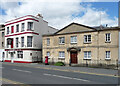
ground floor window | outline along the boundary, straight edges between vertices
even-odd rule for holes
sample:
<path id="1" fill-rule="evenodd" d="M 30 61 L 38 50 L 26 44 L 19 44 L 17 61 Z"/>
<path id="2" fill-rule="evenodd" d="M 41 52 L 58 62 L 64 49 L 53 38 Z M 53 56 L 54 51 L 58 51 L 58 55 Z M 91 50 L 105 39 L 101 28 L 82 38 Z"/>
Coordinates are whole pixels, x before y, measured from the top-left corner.
<path id="1" fill-rule="evenodd" d="M 63 51 L 59 51 L 59 58 L 65 58 L 65 52 Z"/>
<path id="2" fill-rule="evenodd" d="M 3 59 L 5 57 L 5 53 L 3 51 L 2 55 Z"/>
<path id="3" fill-rule="evenodd" d="M 110 51 L 106 51 L 106 58 L 104 59 L 110 59 Z"/>
<path id="4" fill-rule="evenodd" d="M 91 59 L 91 51 L 84 51 L 84 59 Z"/>
<path id="5" fill-rule="evenodd" d="M 19 58 L 23 58 L 23 51 L 17 51 L 17 57 Z"/>

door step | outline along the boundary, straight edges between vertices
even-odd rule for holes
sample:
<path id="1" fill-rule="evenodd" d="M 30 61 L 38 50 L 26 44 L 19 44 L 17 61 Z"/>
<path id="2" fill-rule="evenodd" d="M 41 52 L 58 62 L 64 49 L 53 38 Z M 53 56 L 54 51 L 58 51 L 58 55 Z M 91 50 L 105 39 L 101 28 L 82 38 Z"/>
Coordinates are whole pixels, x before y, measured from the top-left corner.
<path id="1" fill-rule="evenodd" d="M 76 64 L 71 64 L 72 67 L 78 67 L 80 65 Z"/>

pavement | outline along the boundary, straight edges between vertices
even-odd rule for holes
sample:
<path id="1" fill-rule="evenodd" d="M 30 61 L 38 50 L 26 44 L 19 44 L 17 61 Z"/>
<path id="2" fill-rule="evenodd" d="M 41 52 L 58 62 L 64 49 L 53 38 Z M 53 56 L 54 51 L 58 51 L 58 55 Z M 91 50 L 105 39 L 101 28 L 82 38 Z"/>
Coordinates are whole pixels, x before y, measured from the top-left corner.
<path id="1" fill-rule="evenodd" d="M 46 65 L 33 63 L 29 64 L 13 63 L 3 63 L 2 66 L 3 67 L 2 72 L 2 78 L 4 79 L 4 83 L 5 81 L 10 83 L 11 81 L 14 85 L 16 83 L 33 84 L 118 84 L 118 70 L 106 69 L 93 68 L 81 67 L 76 67 L 58 66 Z"/>

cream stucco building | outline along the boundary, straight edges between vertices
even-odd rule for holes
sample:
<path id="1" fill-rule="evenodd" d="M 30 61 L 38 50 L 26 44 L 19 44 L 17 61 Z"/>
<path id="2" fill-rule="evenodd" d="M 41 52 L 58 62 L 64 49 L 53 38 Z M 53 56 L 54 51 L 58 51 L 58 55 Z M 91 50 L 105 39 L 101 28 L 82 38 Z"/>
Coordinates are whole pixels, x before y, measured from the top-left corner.
<path id="1" fill-rule="evenodd" d="M 119 45 L 120 45 L 119 41 L 120 37 L 119 35 L 120 35 L 119 31 L 120 29 L 117 27 L 113 27 L 109 28 L 109 27 L 98 29 L 83 25 L 75 23 L 72 23 L 57 32 L 53 34 L 47 34 L 43 35 L 43 55 L 43 59 L 45 59 L 44 57 L 47 56 L 49 57 L 49 62 L 56 62 L 61 61 L 65 63 L 66 64 L 71 64 L 88 65 L 117 65 L 118 63 L 119 54 L 120 50 Z"/>

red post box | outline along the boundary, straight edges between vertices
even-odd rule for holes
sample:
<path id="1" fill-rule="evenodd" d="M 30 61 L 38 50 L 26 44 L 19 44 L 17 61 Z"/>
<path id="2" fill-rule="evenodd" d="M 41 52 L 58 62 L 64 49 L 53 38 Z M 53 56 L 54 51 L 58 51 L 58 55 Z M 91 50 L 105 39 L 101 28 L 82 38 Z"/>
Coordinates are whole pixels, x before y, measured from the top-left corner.
<path id="1" fill-rule="evenodd" d="M 48 56 L 45 56 L 45 65 L 48 65 Z"/>

